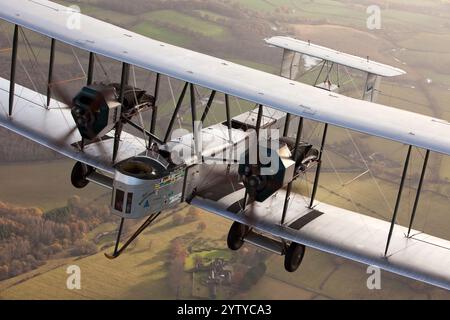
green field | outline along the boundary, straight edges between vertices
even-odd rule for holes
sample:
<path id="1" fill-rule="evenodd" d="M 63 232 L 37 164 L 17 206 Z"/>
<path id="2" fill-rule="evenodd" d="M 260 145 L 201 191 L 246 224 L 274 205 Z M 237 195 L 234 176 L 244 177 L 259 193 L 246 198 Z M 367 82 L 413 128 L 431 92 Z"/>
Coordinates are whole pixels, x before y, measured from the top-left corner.
<path id="1" fill-rule="evenodd" d="M 171 10 L 162 10 L 158 11 L 155 11 L 141 16 L 142 19 L 152 22 L 166 23 L 169 25 L 171 25 L 197 33 L 207 37 L 223 37 L 227 35 L 226 29 L 217 24 L 213 23 L 185 14 L 181 13 Z"/>
<path id="2" fill-rule="evenodd" d="M 230 18 L 224 15 L 218 14 L 218 13 L 206 10 L 196 10 L 193 12 L 200 14 L 200 15 L 203 19 L 215 21 L 213 22 L 219 22 L 219 20 L 229 21 Z"/>
<path id="3" fill-rule="evenodd" d="M 98 19 L 114 24 L 117 24 L 123 26 L 127 26 L 133 24 L 137 20 L 135 16 L 112 10 L 108 10 L 94 5 L 96 1 L 86 1 L 89 3 L 77 2 L 75 3 L 72 1 L 56 0 L 55 2 L 59 3 L 66 6 L 76 5 L 80 7 L 82 13 L 88 15 L 93 16 Z"/>
<path id="4" fill-rule="evenodd" d="M 1 193 L 0 201 L 8 202 L 14 204 L 24 206 L 39 207 L 45 211 L 66 205 L 67 199 L 74 195 L 79 195 L 85 199 L 92 200 L 102 197 L 104 201 L 110 197 L 104 197 L 106 190 L 100 187 L 91 184 L 88 189 L 75 189 L 70 182 L 70 175 L 74 162 L 69 160 L 58 160 L 49 162 L 31 163 L 27 162 L 11 164 L 0 164 L 0 195 Z"/>
<path id="5" fill-rule="evenodd" d="M 172 228 L 171 218 L 169 217 L 161 220 L 160 224 L 146 231 L 137 241 L 135 246 L 118 259 L 111 261 L 105 258 L 103 253 L 80 259 L 69 259 L 62 261 L 58 261 L 59 265 L 55 268 L 37 275 L 33 272 L 0 283 L 0 299 L 26 299 L 30 297 L 30 292 L 36 291 L 34 298 L 53 299 L 163 299 L 175 298 L 175 294 L 169 290 L 166 267 L 167 252 L 170 241 L 176 238 L 196 231 L 197 223 L 192 223 Z M 201 220 L 207 224 L 207 228 L 203 233 L 210 239 L 222 239 L 228 224 L 219 218 L 205 214 Z M 82 290 L 71 291 L 66 288 L 66 282 L 67 276 L 66 272 L 67 265 L 77 264 L 82 269 Z M 20 279 L 28 279 L 24 282 L 18 281 Z M 55 261 L 48 264 L 54 266 Z M 186 209 L 179 212 L 185 213 Z"/>
<path id="6" fill-rule="evenodd" d="M 150 22 L 142 22 L 132 28 L 132 30 L 138 33 L 160 41 L 167 42 L 174 45 L 184 46 L 189 43 L 189 39 L 185 36 L 181 34 L 155 25 Z"/>

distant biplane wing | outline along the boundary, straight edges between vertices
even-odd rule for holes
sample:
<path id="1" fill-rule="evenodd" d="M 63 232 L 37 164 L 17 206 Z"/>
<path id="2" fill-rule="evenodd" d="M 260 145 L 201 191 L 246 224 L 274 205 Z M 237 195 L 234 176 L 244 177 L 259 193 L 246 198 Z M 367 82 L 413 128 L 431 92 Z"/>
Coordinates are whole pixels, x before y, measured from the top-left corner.
<path id="1" fill-rule="evenodd" d="M 293 38 L 282 36 L 277 36 L 265 40 L 268 44 L 285 49 L 300 53 L 323 60 L 333 62 L 340 65 L 345 66 L 369 73 L 385 77 L 393 77 L 405 74 L 405 71 L 395 67 L 377 62 L 364 58 L 342 52 Z"/>
<path id="2" fill-rule="evenodd" d="M 316 81 L 315 86 L 333 91 L 340 90 L 335 84 L 316 83 L 322 73 L 326 76 L 329 76 L 334 67 L 339 74 L 339 66 L 346 67 L 361 71 L 367 75 L 362 97 L 363 100 L 375 102 L 377 98 L 382 77 L 394 77 L 402 75 L 406 73 L 405 71 L 395 67 L 377 62 L 369 59 L 356 56 L 318 45 L 289 37 L 283 36 L 275 36 L 265 40 L 267 44 L 283 49 L 283 58 L 281 72 L 282 76 L 293 80 L 297 75 L 300 69 L 300 55 L 304 55 L 322 60 L 323 64 Z"/>
<path id="3" fill-rule="evenodd" d="M 385 270 L 450 290 L 450 242 L 413 230 L 411 237 L 407 237 L 408 229 L 400 226 L 395 229 L 392 236 L 390 253 L 386 256 L 383 251 L 386 239 L 386 231 L 389 227 L 389 223 L 384 221 L 333 206 L 318 202 L 312 209 L 307 206 L 309 200 L 300 195 L 293 195 L 285 224 L 279 225 L 280 216 L 285 199 L 285 192 L 281 190 L 261 204 L 257 202 L 251 214 L 239 213 L 232 209 L 235 203 L 243 197 L 243 189 L 217 201 L 196 197 L 191 201 L 192 205 L 239 223 L 253 227 L 256 232 L 261 232 L 290 241 L 369 265 L 377 266 Z M 273 242 L 272 246 L 277 246 L 277 242 Z"/>

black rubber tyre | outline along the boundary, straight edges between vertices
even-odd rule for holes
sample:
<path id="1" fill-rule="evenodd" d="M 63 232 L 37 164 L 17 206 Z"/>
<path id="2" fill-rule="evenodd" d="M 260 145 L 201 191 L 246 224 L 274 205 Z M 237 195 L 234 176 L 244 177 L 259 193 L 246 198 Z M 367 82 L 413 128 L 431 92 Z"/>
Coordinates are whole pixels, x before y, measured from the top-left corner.
<path id="1" fill-rule="evenodd" d="M 93 172 L 93 168 L 87 165 L 80 162 L 77 162 L 74 166 L 72 170 L 71 177 L 71 182 L 74 187 L 80 189 L 86 187 L 89 183 L 89 182 L 86 178 L 87 176 Z"/>
<path id="2" fill-rule="evenodd" d="M 237 222 L 234 222 L 232 225 L 228 234 L 227 241 L 228 248 L 235 251 L 240 249 L 244 243 L 243 239 L 246 234 L 248 231 L 248 227 L 244 225 Z"/>
<path id="3" fill-rule="evenodd" d="M 291 243 L 286 251 L 284 264 L 286 271 L 291 272 L 295 272 L 299 267 L 303 259 L 305 252 L 305 246 L 300 244 L 295 243 Z"/>

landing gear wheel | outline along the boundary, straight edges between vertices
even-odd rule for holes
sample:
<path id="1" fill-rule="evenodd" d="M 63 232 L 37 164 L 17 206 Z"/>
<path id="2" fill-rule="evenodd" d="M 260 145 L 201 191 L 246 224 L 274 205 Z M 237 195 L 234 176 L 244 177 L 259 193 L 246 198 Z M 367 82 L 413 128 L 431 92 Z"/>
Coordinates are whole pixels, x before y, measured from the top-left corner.
<path id="1" fill-rule="evenodd" d="M 286 271 L 290 272 L 294 272 L 297 270 L 301 263 L 303 259 L 305 252 L 305 246 L 300 244 L 295 243 L 291 243 L 286 251 L 284 264 Z"/>
<path id="2" fill-rule="evenodd" d="M 230 249 L 235 251 L 240 249 L 245 241 L 243 239 L 247 233 L 249 229 L 249 227 L 240 223 L 236 222 L 234 222 L 231 227 L 229 233 L 228 232 L 227 244 L 229 248 Z"/>
<path id="3" fill-rule="evenodd" d="M 80 162 L 77 162 L 74 166 L 71 175 L 71 182 L 74 187 L 79 189 L 83 188 L 87 186 L 89 182 L 86 178 L 95 170 L 93 168 L 87 165 Z"/>

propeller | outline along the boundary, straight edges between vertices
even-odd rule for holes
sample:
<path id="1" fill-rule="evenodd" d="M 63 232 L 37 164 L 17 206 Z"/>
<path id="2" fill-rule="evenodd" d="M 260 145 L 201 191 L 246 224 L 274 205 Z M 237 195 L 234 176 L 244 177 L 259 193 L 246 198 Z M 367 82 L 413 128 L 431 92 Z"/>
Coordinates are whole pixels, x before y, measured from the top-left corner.
<path id="1" fill-rule="evenodd" d="M 60 145 L 64 145 L 67 144 L 69 139 L 72 135 L 78 128 L 76 126 L 72 128 L 66 133 L 61 137 L 57 138 L 56 143 L 56 144 Z"/>
<path id="2" fill-rule="evenodd" d="M 57 96 L 60 101 L 65 104 L 65 107 L 61 108 L 62 109 L 70 109 L 72 108 L 73 100 L 69 92 L 65 90 L 59 85 L 56 83 L 50 85 L 51 87 L 52 92 L 56 93 Z"/>
<path id="3" fill-rule="evenodd" d="M 71 94 L 67 89 L 55 84 L 52 85 L 52 90 L 56 93 L 58 97 L 67 107 L 61 109 L 70 109 L 76 120 L 76 127 L 70 130 L 65 136 L 61 137 L 59 143 L 64 144 L 74 131 L 81 126 L 89 128 L 87 124 L 91 124 L 95 121 L 94 114 L 100 107 L 101 102 L 101 98 L 98 96 L 90 102 L 88 110 L 81 108 L 77 108 L 74 102 L 74 100 Z M 82 135 L 81 143 L 79 144 L 81 152 L 84 148 L 85 144 L 85 139 Z"/>
<path id="4" fill-rule="evenodd" d="M 59 109 L 72 109 L 73 104 L 73 100 L 69 92 L 65 90 L 60 86 L 56 84 L 52 84 L 51 87 L 52 91 L 56 93 L 60 101 L 65 104 L 65 107 Z M 71 128 L 66 134 L 61 137 L 57 139 L 56 143 L 60 145 L 63 145 L 68 143 L 68 139 L 72 136 L 72 134 L 78 129 L 76 125 L 75 127 Z"/>

